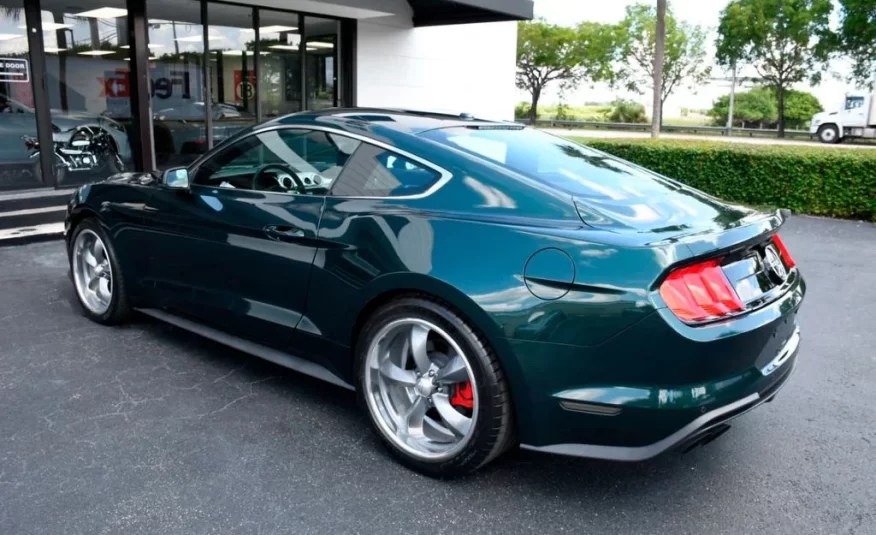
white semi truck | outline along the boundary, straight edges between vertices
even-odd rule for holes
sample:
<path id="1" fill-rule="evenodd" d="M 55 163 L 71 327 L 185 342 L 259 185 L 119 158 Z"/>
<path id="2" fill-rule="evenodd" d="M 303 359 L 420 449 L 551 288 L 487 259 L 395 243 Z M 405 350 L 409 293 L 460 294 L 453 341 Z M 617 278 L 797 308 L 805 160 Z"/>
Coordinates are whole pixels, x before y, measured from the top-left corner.
<path id="1" fill-rule="evenodd" d="M 819 140 L 824 143 L 836 143 L 847 138 L 876 138 L 876 93 L 873 94 L 847 94 L 842 110 L 834 112 L 823 112 L 815 114 L 812 118 L 810 125 L 810 133 L 817 135 Z"/>

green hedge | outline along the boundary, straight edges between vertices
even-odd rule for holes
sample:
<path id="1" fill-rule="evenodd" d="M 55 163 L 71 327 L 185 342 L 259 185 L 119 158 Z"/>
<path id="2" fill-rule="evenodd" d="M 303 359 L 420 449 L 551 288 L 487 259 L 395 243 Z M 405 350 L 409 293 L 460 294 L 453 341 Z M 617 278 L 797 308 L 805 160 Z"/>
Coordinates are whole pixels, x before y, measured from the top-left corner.
<path id="1" fill-rule="evenodd" d="M 573 140 L 630 161 L 729 201 L 786 208 L 798 213 L 870 220 L 876 220 L 876 149 L 860 149 L 826 146 L 759 145 L 713 141 L 685 140 L 652 140 L 572 138 Z"/>

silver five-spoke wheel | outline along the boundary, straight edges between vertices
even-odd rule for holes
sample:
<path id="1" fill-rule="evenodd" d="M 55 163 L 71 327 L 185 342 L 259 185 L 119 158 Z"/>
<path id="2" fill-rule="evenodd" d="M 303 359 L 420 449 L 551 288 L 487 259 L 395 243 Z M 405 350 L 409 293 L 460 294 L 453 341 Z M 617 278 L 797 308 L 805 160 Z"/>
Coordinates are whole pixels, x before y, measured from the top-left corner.
<path id="1" fill-rule="evenodd" d="M 99 236 L 91 230 L 85 228 L 77 236 L 73 245 L 72 260 L 74 280 L 77 292 L 82 303 L 87 309 L 95 314 L 104 314 L 111 304 L 113 287 L 113 277 L 111 265 L 105 245 Z"/>
<path id="2" fill-rule="evenodd" d="M 364 382 L 366 404 L 384 435 L 400 448 L 417 458 L 433 461 L 452 457 L 465 447 L 471 438 L 478 413 L 477 387 L 470 363 L 458 344 L 441 328 L 423 319 L 407 318 L 386 324 L 374 338 L 367 351 Z"/>

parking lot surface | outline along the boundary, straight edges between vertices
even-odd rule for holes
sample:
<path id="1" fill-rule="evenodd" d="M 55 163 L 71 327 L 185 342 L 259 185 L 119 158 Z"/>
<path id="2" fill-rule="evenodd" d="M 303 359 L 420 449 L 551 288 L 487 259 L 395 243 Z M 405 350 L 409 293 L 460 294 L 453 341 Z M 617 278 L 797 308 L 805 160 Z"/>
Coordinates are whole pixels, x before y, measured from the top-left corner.
<path id="1" fill-rule="evenodd" d="M 647 462 L 631 464 L 591 461 L 514 451 L 475 475 L 454 481 L 431 480 L 400 467 L 384 452 L 349 393 L 143 317 L 125 327 L 109 328 L 91 323 L 80 314 L 67 273 L 61 241 L 0 248 L 0 534 L 37 534 L 422 533 L 773 534 L 876 534 L 876 247 L 876 228 L 872 224 L 797 217 L 787 224 L 782 235 L 808 281 L 809 292 L 801 313 L 803 340 L 796 374 L 773 402 L 736 420 L 731 430 L 713 443 L 684 455 L 672 453 Z"/>

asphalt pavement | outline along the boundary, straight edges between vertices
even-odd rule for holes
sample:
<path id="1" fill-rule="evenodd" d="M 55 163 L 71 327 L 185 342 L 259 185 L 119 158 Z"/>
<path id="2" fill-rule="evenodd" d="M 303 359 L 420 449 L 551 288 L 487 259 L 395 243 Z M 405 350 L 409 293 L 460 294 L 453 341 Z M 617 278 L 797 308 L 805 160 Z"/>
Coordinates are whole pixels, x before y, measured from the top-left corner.
<path id="1" fill-rule="evenodd" d="M 454 481 L 431 480 L 400 467 L 382 450 L 351 394 L 146 318 L 124 327 L 108 328 L 91 323 L 77 310 L 60 241 L 0 248 L 0 534 L 78 534 L 415 533 L 770 534 L 875 534 L 876 518 L 876 228 L 872 224 L 797 217 L 788 223 L 782 235 L 810 283 L 801 314 L 803 338 L 797 373 L 774 401 L 736 420 L 731 430 L 713 443 L 684 455 L 672 453 L 648 462 L 629 464 L 591 461 L 514 451 L 475 475 Z"/>

